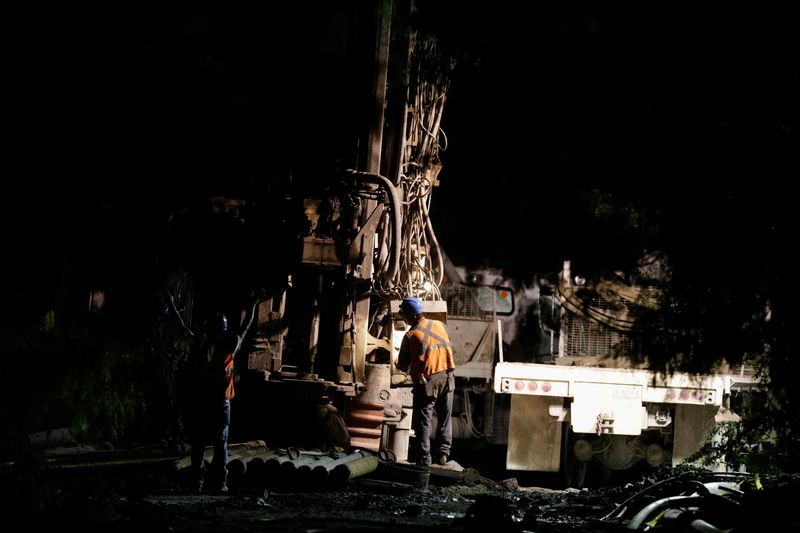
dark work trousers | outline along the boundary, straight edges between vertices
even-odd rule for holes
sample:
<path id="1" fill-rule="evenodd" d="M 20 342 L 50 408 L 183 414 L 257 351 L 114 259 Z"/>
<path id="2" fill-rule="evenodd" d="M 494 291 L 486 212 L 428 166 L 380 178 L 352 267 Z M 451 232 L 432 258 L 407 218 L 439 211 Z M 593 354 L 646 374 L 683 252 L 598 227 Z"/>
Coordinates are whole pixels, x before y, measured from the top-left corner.
<path id="1" fill-rule="evenodd" d="M 426 378 L 427 382 L 415 384 L 413 388 L 413 403 L 412 426 L 415 432 L 414 457 L 417 464 L 428 466 L 432 463 L 431 450 L 432 420 L 434 409 L 437 417 L 437 425 L 434 442 L 434 450 L 437 454 L 444 453 L 449 456 L 452 443 L 452 429 L 451 422 L 454 388 L 454 376 L 452 370 L 431 375 Z"/>
<path id="2" fill-rule="evenodd" d="M 228 439 L 230 423 L 231 407 L 230 400 L 225 399 L 202 410 L 198 409 L 194 416 L 191 446 L 191 455 L 192 467 L 202 487 L 205 475 L 204 455 L 206 446 L 210 441 L 213 445 L 214 453 L 210 466 L 207 479 L 217 488 L 225 487 L 227 479 L 228 447 Z"/>

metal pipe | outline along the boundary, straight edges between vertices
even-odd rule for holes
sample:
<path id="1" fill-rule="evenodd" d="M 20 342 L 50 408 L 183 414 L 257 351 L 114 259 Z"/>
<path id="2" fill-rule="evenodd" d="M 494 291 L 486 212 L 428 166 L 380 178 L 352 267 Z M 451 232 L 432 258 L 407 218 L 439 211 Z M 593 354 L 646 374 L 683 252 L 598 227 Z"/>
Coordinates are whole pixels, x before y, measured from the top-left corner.
<path id="1" fill-rule="evenodd" d="M 265 461 L 264 468 L 264 473 L 266 478 L 277 476 L 279 472 L 282 465 L 288 461 L 292 460 L 291 456 L 285 455 L 277 455 Z"/>
<path id="2" fill-rule="evenodd" d="M 280 465 L 280 469 L 283 474 L 288 473 L 294 471 L 299 467 L 317 461 L 317 457 L 313 455 L 302 455 L 301 457 L 291 460 L 284 462 Z"/>
<path id="3" fill-rule="evenodd" d="M 323 482 L 327 479 L 328 473 L 324 466 L 332 463 L 342 457 L 341 455 L 337 454 L 319 458 L 316 462 L 308 464 L 302 465 L 298 468 L 296 473 L 301 483 L 308 484 Z"/>
<path id="4" fill-rule="evenodd" d="M 337 486 L 345 484 L 349 480 L 371 473 L 377 469 L 379 462 L 378 456 L 373 455 L 369 455 L 346 463 L 338 465 L 331 470 L 329 478 L 332 484 Z"/>
<path id="5" fill-rule="evenodd" d="M 312 470 L 311 475 L 313 482 L 324 483 L 330 476 L 331 471 L 338 466 L 368 456 L 368 453 L 363 451 L 359 451 L 338 458 L 332 461 L 317 465 Z"/>
<path id="6" fill-rule="evenodd" d="M 248 461 L 243 480 L 244 485 L 253 488 L 261 488 L 265 486 L 265 470 L 264 466 L 265 462 L 263 458 L 259 457 L 254 457 Z"/>

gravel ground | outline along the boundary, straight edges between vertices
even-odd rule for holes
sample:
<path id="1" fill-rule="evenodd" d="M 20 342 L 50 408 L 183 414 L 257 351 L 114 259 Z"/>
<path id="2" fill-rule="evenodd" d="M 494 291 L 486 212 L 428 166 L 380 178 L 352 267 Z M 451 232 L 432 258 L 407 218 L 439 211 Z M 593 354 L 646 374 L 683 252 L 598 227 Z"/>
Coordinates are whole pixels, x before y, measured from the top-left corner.
<path id="1" fill-rule="evenodd" d="M 2 471 L 3 505 L 8 513 L 29 527 L 58 529 L 78 527 L 82 531 L 131 532 L 225 532 L 262 531 L 266 532 L 413 531 L 477 531 L 495 533 L 507 531 L 556 532 L 610 532 L 623 530 L 615 523 L 600 520 L 642 489 L 654 486 L 655 478 L 608 488 L 554 490 L 543 487 L 518 487 L 515 479 L 493 480 L 453 463 L 448 469 L 433 467 L 425 488 L 379 479 L 386 476 L 365 475 L 336 488 L 318 489 L 303 487 L 236 488 L 226 495 L 192 494 L 168 466 L 80 469 Z M 781 491 L 760 493 L 743 502 L 741 520 L 725 531 L 795 531 L 800 522 L 791 515 L 792 505 L 781 503 L 798 497 L 797 477 Z M 693 529 L 670 529 L 659 527 L 661 531 L 689 531 Z"/>
<path id="2" fill-rule="evenodd" d="M 84 531 L 171 531 L 237 532 L 248 531 L 330 532 L 337 531 L 470 531 L 474 530 L 567 532 L 599 531 L 593 519 L 611 510 L 624 493 L 620 488 L 609 491 L 559 491 L 542 488 L 518 488 L 512 479 L 504 483 L 492 480 L 470 470 L 460 471 L 457 465 L 449 469 L 432 468 L 427 487 L 419 488 L 403 483 L 391 482 L 368 475 L 352 480 L 338 488 L 306 490 L 299 488 L 236 489 L 224 495 L 194 494 L 186 489 L 177 475 L 166 467 L 32 471 L 3 476 L 4 504 L 29 525 L 60 528 L 77 526 Z"/>

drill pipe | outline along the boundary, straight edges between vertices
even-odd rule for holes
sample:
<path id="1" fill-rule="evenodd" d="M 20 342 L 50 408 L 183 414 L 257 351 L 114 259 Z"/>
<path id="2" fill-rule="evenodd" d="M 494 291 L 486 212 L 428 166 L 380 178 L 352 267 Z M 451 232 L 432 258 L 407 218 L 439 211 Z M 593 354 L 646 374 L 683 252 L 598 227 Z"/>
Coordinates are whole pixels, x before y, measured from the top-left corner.
<path id="1" fill-rule="evenodd" d="M 316 484 L 324 484 L 329 478 L 331 471 L 336 467 L 368 456 L 369 454 L 363 451 L 359 451 L 350 454 L 341 456 L 338 458 L 331 461 L 315 465 L 312 469 L 311 474 L 312 482 Z"/>
<path id="2" fill-rule="evenodd" d="M 373 455 L 367 455 L 349 462 L 337 465 L 330 472 L 329 479 L 332 484 L 337 486 L 346 484 L 346 482 L 357 477 L 371 473 L 377 469 L 379 462 L 378 456 Z"/>

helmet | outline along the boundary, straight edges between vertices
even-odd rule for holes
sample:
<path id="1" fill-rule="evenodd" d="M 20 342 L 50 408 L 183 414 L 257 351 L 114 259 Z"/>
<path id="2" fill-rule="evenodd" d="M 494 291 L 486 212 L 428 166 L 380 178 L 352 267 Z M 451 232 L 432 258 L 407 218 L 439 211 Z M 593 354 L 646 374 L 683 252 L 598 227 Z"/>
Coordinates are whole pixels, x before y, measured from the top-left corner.
<path id="1" fill-rule="evenodd" d="M 226 315 L 222 313 L 216 313 L 211 319 L 208 324 L 209 333 L 219 335 L 227 331 L 228 323 Z"/>
<path id="2" fill-rule="evenodd" d="M 415 315 L 419 314 L 423 312 L 423 306 L 422 302 L 419 298 L 415 297 L 404 297 L 400 305 L 400 312 L 404 314 L 411 315 Z"/>

